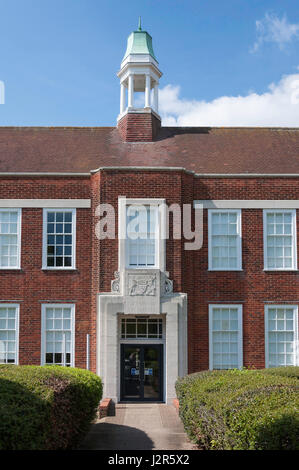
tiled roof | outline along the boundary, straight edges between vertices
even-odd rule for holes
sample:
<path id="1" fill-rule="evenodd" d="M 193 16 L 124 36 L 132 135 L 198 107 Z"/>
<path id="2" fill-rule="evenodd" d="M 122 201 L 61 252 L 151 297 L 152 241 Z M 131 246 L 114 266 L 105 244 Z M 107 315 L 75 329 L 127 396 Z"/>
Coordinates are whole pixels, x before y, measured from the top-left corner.
<path id="1" fill-rule="evenodd" d="M 0 127 L 0 172 L 88 172 L 100 167 L 132 166 L 147 167 L 183 167 L 198 173 L 272 173 L 299 173 L 299 128 L 180 128 L 162 127 L 156 141 L 152 143 L 123 143 L 117 129 L 110 127 L 89 128 L 57 127 Z"/>

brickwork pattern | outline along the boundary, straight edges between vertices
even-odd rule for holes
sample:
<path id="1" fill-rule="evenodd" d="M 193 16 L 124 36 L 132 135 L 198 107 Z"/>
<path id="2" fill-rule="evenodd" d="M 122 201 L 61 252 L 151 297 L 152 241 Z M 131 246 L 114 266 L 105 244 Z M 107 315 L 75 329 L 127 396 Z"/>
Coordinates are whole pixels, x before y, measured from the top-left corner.
<path id="1" fill-rule="evenodd" d="M 150 142 L 154 141 L 157 134 L 161 126 L 161 121 L 155 116 L 151 113 L 128 113 L 118 122 L 118 129 L 122 138 L 126 142 Z"/>
<path id="2" fill-rule="evenodd" d="M 115 207 L 117 232 L 117 208 L 119 195 L 135 198 L 165 198 L 168 204 L 192 204 L 194 199 L 299 199 L 299 181 L 292 178 L 198 178 L 180 171 L 153 171 L 103 170 L 87 178 L 42 178 L 3 178 L 0 187 L 0 198 L 61 199 L 92 198 L 92 209 L 77 209 L 77 265 L 75 271 L 52 271 L 42 270 L 42 209 L 22 209 L 22 243 L 21 270 L 0 270 L 0 301 L 20 303 L 20 364 L 40 364 L 41 336 L 41 303 L 72 303 L 76 304 L 75 363 L 76 367 L 86 368 L 86 335 L 90 333 L 90 369 L 96 372 L 96 304 L 98 292 L 110 292 L 111 282 L 118 267 L 118 240 L 98 240 L 95 233 L 95 224 L 100 220 L 96 215 L 96 209 L 99 203 L 110 203 Z M 263 210 L 247 209 L 242 211 L 242 258 L 243 270 L 239 272 L 208 272 L 208 247 L 207 210 L 204 214 L 204 244 L 200 251 L 184 251 L 184 240 L 172 240 L 172 217 L 170 217 L 170 237 L 166 245 L 166 267 L 174 284 L 174 291 L 188 293 L 188 338 L 189 372 L 207 369 L 209 365 L 208 322 L 208 304 L 213 303 L 239 303 L 243 305 L 243 346 L 245 366 L 264 367 L 264 303 L 299 303 L 298 272 L 265 272 L 263 264 Z M 297 235 L 299 232 L 299 215 L 297 210 Z"/>

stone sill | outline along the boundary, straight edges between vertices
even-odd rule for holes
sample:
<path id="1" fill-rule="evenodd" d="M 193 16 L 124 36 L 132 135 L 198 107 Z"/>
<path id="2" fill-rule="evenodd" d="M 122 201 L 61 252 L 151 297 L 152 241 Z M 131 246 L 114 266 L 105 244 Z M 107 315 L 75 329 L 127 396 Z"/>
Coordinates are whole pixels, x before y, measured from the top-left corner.
<path id="1" fill-rule="evenodd" d="M 44 267 L 40 269 L 45 272 L 71 272 L 78 271 L 78 269 L 76 268 L 62 268 L 56 267 L 52 268 L 48 267 Z"/>

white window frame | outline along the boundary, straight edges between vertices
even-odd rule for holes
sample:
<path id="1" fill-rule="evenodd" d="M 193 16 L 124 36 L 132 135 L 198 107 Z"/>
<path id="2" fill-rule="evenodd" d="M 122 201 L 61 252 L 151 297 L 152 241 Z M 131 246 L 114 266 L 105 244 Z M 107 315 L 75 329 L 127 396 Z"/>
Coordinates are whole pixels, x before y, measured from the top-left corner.
<path id="1" fill-rule="evenodd" d="M 43 236 L 42 259 L 42 270 L 76 270 L 76 209 L 56 208 L 44 208 L 43 211 Z M 66 266 L 68 267 L 63 266 L 59 267 L 55 266 L 51 267 L 52 266 L 47 266 L 47 234 L 48 236 L 47 229 L 47 214 L 50 212 L 72 212 L 72 266 Z"/>
<path id="2" fill-rule="evenodd" d="M 45 355 L 46 353 L 46 308 L 71 308 L 71 341 L 72 342 L 71 347 L 71 362 L 70 367 L 75 367 L 75 304 L 62 304 L 55 303 L 51 304 L 42 304 L 41 309 L 41 366 L 46 365 Z"/>
<path id="3" fill-rule="evenodd" d="M 208 266 L 209 264 L 208 271 L 242 271 L 242 213 L 241 209 L 209 209 L 208 212 Z M 212 263 L 212 215 L 216 213 L 232 213 L 237 214 L 237 267 L 233 268 L 221 267 L 213 268 Z"/>
<path id="4" fill-rule="evenodd" d="M 243 366 L 243 308 L 242 304 L 209 304 L 209 370 L 214 370 L 213 367 L 213 310 L 216 308 L 231 308 L 238 309 L 238 324 L 239 328 L 238 333 L 238 367 L 240 370 Z"/>
<path id="5" fill-rule="evenodd" d="M 125 269 L 148 270 L 155 269 L 159 269 L 164 272 L 166 268 L 166 203 L 165 199 L 146 199 L 148 198 L 138 199 L 127 198 L 121 195 L 118 199 L 118 220 L 119 254 L 119 263 L 118 270 L 121 271 Z M 155 266 L 133 267 L 129 267 L 127 260 L 126 238 L 127 216 L 127 206 L 134 204 L 148 206 L 158 206 L 158 237 L 156 245 L 156 262 Z"/>
<path id="6" fill-rule="evenodd" d="M 268 317 L 268 313 L 269 309 L 274 308 L 285 308 L 294 309 L 295 319 L 294 337 L 295 347 L 295 366 L 299 366 L 299 350 L 298 327 L 298 305 L 290 304 L 266 304 L 264 310 L 264 314 L 265 336 L 265 368 L 269 368 L 269 338 Z"/>
<path id="7" fill-rule="evenodd" d="M 274 210 L 267 209 L 263 209 L 263 223 L 264 245 L 264 271 L 292 271 L 297 270 L 297 240 L 296 219 L 296 209 L 272 209 Z M 292 213 L 292 246 L 293 252 L 292 267 L 288 268 L 272 268 L 268 267 L 268 263 L 267 248 L 268 248 L 267 239 L 268 234 L 267 231 L 267 215 L 270 213 Z"/>
<path id="8" fill-rule="evenodd" d="M 144 341 L 148 343 L 151 342 L 155 343 L 158 342 L 162 342 L 165 338 L 165 322 L 163 317 L 159 316 L 155 317 L 139 318 L 135 316 L 126 315 L 121 317 L 120 318 L 119 333 L 119 337 L 120 341 L 125 342 L 132 342 L 138 341 L 136 342 Z M 129 337 L 128 336 L 122 337 L 122 327 L 123 321 L 127 322 L 127 320 L 134 320 L 136 325 L 136 334 L 137 332 L 137 322 L 144 320 L 146 324 L 149 320 L 155 320 L 158 326 L 160 322 L 162 326 L 162 334 L 161 338 L 157 337 L 152 337 L 147 334 L 143 336 L 138 337 L 137 335 Z M 125 330 L 125 332 L 127 328 L 127 324 Z M 159 331 L 159 326 L 158 329 Z"/>
<path id="9" fill-rule="evenodd" d="M 16 341 L 15 339 L 16 345 L 16 359 L 14 364 L 10 363 L 7 364 L 12 365 L 18 365 L 19 363 L 19 332 L 20 312 L 20 304 L 4 303 L 0 303 L 0 308 L 15 308 L 16 310 Z"/>
<path id="10" fill-rule="evenodd" d="M 0 270 L 17 270 L 21 269 L 21 232 L 22 226 L 21 228 L 22 222 L 22 209 L 18 208 L 0 208 L 0 212 L 17 212 L 17 219 L 18 229 L 17 236 L 18 240 L 17 247 L 17 257 L 18 261 L 17 266 L 13 267 L 9 266 L 5 267 L 4 266 L 0 266 Z"/>

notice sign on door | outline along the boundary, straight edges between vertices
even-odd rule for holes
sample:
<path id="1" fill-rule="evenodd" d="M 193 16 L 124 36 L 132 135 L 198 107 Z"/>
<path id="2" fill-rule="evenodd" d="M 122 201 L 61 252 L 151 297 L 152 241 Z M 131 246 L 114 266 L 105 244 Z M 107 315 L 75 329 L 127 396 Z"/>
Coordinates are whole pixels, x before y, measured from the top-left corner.
<path id="1" fill-rule="evenodd" d="M 153 369 L 151 368 L 145 368 L 145 375 L 148 376 L 152 376 L 153 374 Z"/>
<path id="2" fill-rule="evenodd" d="M 131 375 L 134 376 L 138 376 L 139 374 L 139 369 L 133 368 L 131 368 Z"/>

